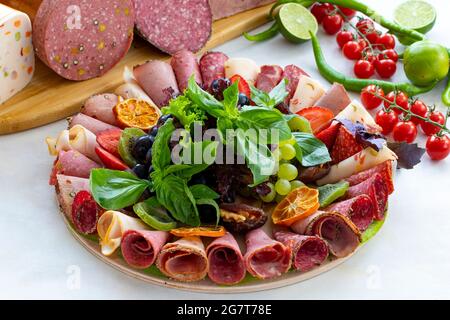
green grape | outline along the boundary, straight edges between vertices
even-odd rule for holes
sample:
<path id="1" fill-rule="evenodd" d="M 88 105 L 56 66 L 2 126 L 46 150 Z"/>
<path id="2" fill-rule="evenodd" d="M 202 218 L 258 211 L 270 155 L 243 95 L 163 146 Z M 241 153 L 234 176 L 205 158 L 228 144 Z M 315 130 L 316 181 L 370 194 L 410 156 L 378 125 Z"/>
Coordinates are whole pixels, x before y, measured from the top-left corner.
<path id="1" fill-rule="evenodd" d="M 285 160 L 292 160 L 296 155 L 296 151 L 294 147 L 291 144 L 287 144 L 280 147 L 281 158 Z"/>
<path id="2" fill-rule="evenodd" d="M 267 183 L 267 186 L 271 189 L 270 193 L 265 196 L 260 196 L 261 200 L 267 203 L 273 202 L 274 201 L 277 194 L 275 190 L 275 186 L 271 183 Z"/>
<path id="3" fill-rule="evenodd" d="M 291 186 L 291 189 L 294 190 L 303 186 L 305 186 L 305 184 L 299 180 L 295 180 L 290 182 Z"/>
<path id="4" fill-rule="evenodd" d="M 274 150 L 272 154 L 274 159 L 276 160 L 274 161 L 280 161 L 281 157 L 281 153 L 280 148 L 276 148 L 278 149 Z"/>
<path id="5" fill-rule="evenodd" d="M 280 179 L 276 182 L 275 187 L 275 189 L 278 194 L 281 195 L 288 195 L 291 190 L 291 186 L 289 181 L 285 179 Z"/>
<path id="6" fill-rule="evenodd" d="M 281 141 L 279 144 L 280 148 L 281 147 L 285 145 L 294 145 L 296 143 L 296 139 L 293 137 L 290 139 Z"/>
<path id="7" fill-rule="evenodd" d="M 285 163 L 280 165 L 278 173 L 278 177 L 281 179 L 286 179 L 287 181 L 291 181 L 297 178 L 298 174 L 298 170 L 294 165 L 287 163 Z"/>

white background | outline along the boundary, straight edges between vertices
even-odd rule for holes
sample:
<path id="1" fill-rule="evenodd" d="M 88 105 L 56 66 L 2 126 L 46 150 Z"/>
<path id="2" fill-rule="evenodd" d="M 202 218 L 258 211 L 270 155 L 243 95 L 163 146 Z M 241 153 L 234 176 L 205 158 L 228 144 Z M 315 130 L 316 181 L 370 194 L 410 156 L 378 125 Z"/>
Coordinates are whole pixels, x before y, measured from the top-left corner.
<path id="1" fill-rule="evenodd" d="M 390 214 L 387 222 L 379 234 L 347 262 L 333 270 L 314 279 L 285 288 L 250 294 L 228 295 L 218 295 L 189 293 L 150 285 L 128 277 L 102 263 L 88 252 L 71 236 L 58 213 L 53 189 L 47 183 L 53 159 L 48 156 L 44 140 L 46 136 L 55 135 L 67 126 L 64 120 L 50 125 L 23 133 L 0 137 L 0 298 L 113 299 L 337 299 L 428 298 L 450 298 L 450 158 L 440 163 L 433 163 L 425 156 L 422 164 L 412 171 L 401 171 L 397 173 L 396 190 L 390 201 Z M 294 45 L 279 37 L 261 44 L 253 44 L 239 38 L 219 48 L 233 57 L 242 56 L 254 59 L 261 64 L 296 64 L 302 67 L 314 77 L 321 79 L 316 69 L 310 44 Z M 448 36 L 450 28 L 450 2 L 442 0 L 431 1 L 438 10 L 438 22 L 429 37 L 450 47 Z M 350 74 L 352 64 L 341 55 L 333 38 L 320 32 L 320 38 L 327 56 L 332 65 Z M 388 17 L 400 1 L 365 1 Z M 426 102 L 440 104 L 442 85 L 424 98 Z M 80 271 L 80 287 L 71 285 L 70 275 Z M 396 80 L 403 80 L 403 72 L 398 72 Z"/>

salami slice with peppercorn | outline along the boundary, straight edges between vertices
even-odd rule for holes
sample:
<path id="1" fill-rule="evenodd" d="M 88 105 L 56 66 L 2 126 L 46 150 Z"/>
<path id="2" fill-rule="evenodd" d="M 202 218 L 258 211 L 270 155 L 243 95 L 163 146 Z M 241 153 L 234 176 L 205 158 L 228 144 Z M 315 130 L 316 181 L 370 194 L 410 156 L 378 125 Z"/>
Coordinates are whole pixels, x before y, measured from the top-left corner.
<path id="1" fill-rule="evenodd" d="M 354 135 L 344 126 L 340 126 L 331 154 L 332 162 L 335 164 L 340 162 L 358 153 L 364 149 L 357 141 Z"/>
<path id="2" fill-rule="evenodd" d="M 93 198 L 89 191 L 83 190 L 77 193 L 74 198 L 72 206 L 71 219 L 77 231 L 83 234 L 93 234 L 96 232 L 97 224 L 100 214 L 101 210 Z"/>
<path id="3" fill-rule="evenodd" d="M 261 67 L 261 70 L 256 80 L 255 84 L 258 89 L 268 93 L 280 83 L 283 78 L 284 73 L 283 69 L 279 66 L 275 65 L 265 65 Z"/>
<path id="4" fill-rule="evenodd" d="M 369 196 L 365 195 L 359 195 L 359 196 L 333 204 L 323 210 L 331 212 L 337 212 L 345 216 L 349 217 L 352 222 L 356 225 L 361 232 L 365 231 L 373 221 L 374 217 L 374 212 L 375 208 L 372 200 Z"/>
<path id="5" fill-rule="evenodd" d="M 393 173 L 393 168 L 392 161 L 388 160 L 370 169 L 363 171 L 352 176 L 344 180 L 346 180 L 352 186 L 359 184 L 367 180 L 377 173 L 382 176 L 387 185 L 389 194 L 391 194 L 394 192 Z"/>
<path id="6" fill-rule="evenodd" d="M 127 53 L 132 44 L 135 18 L 133 0 L 105 0 L 100 2 L 96 1 L 72 0 L 44 0 L 41 5 L 34 20 L 33 37 L 36 53 L 45 64 L 61 76 L 69 80 L 80 81 L 102 76 L 114 67 Z"/>
<path id="7" fill-rule="evenodd" d="M 203 81 L 204 88 L 209 89 L 213 81 L 221 78 L 225 78 L 225 63 L 229 58 L 227 55 L 221 52 L 206 52 L 200 60 L 200 68 Z"/>

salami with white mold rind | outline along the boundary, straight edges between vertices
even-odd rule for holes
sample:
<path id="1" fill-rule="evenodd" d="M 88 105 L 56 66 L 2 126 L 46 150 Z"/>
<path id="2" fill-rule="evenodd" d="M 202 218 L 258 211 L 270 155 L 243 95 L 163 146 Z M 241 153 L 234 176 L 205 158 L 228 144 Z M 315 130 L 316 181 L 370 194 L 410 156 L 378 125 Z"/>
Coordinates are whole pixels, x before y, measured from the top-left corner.
<path id="1" fill-rule="evenodd" d="M 225 54 L 221 52 L 206 52 L 200 60 L 200 68 L 203 81 L 204 88 L 209 89 L 209 88 L 214 80 L 222 78 L 225 78 L 225 64 L 229 57 Z"/>

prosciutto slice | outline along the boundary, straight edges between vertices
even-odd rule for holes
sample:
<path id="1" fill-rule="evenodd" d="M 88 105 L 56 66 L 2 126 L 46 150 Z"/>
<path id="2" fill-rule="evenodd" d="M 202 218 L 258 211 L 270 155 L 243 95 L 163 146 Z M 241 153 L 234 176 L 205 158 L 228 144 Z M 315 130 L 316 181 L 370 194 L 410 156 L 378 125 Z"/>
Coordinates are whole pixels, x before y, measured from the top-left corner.
<path id="1" fill-rule="evenodd" d="M 389 194 L 391 194 L 394 192 L 393 173 L 393 165 L 392 161 L 386 161 L 372 168 L 356 174 L 344 180 L 346 180 L 352 186 L 359 184 L 367 180 L 374 175 L 378 173 L 382 176 L 387 185 Z"/>
<path id="2" fill-rule="evenodd" d="M 356 225 L 361 232 L 366 230 L 373 221 L 374 217 L 374 210 L 375 210 L 372 199 L 366 195 L 360 195 L 353 198 L 336 203 L 324 209 L 326 211 L 333 212 L 337 212 L 345 216 L 349 217 L 352 222 Z"/>
<path id="3" fill-rule="evenodd" d="M 338 83 L 334 83 L 330 89 L 315 103 L 315 106 L 325 107 L 333 111 L 334 114 L 336 115 L 346 108 L 351 102 L 351 99 L 344 86 Z"/>
<path id="4" fill-rule="evenodd" d="M 327 244 L 323 239 L 315 236 L 306 236 L 283 230 L 274 231 L 274 238 L 282 243 L 291 249 L 293 256 L 292 264 L 295 269 L 302 272 L 306 272 L 322 264 L 327 259 L 329 252 Z"/>
<path id="5" fill-rule="evenodd" d="M 60 174 L 56 176 L 56 183 L 55 187 L 58 201 L 61 209 L 68 219 L 72 222 L 72 205 L 76 194 L 81 191 L 89 191 L 89 180 L 87 179 L 77 177 L 62 175 Z"/>
<path id="6" fill-rule="evenodd" d="M 71 128 L 79 125 L 84 127 L 91 132 L 96 135 L 103 131 L 113 129 L 119 129 L 118 127 L 114 126 L 88 116 L 82 113 L 80 113 L 68 119 L 69 124 L 69 128 Z"/>
<path id="7" fill-rule="evenodd" d="M 265 65 L 261 67 L 261 70 L 256 80 L 256 87 L 260 90 L 264 91 L 268 93 L 272 91 L 281 81 L 283 78 L 284 71 L 280 66 L 274 65 Z"/>
<path id="8" fill-rule="evenodd" d="M 97 225 L 97 231 L 100 238 L 101 251 L 103 255 L 108 256 L 112 255 L 116 250 L 120 246 L 122 238 L 126 231 L 131 230 L 147 230 L 149 229 L 140 219 L 134 218 L 117 211 L 105 211 L 100 218 Z"/>
<path id="9" fill-rule="evenodd" d="M 73 150 L 67 151 L 60 151 L 58 156 L 54 163 L 49 183 L 51 185 L 55 185 L 57 182 L 57 175 L 59 174 L 81 178 L 89 178 L 91 170 L 97 168 L 102 167 L 97 163 L 93 161 L 77 151 Z"/>
<path id="10" fill-rule="evenodd" d="M 291 226 L 292 230 L 297 233 L 303 235 L 314 235 L 323 239 L 327 242 L 330 253 L 339 258 L 346 257 L 355 251 L 361 242 L 361 233 L 351 220 L 344 215 L 334 212 L 317 211 L 316 213 L 303 220 L 297 222 Z"/>
<path id="11" fill-rule="evenodd" d="M 131 230 L 127 230 L 122 236 L 121 249 L 123 257 L 128 264 L 134 268 L 143 269 L 150 267 L 156 261 L 157 257 L 163 246 L 169 240 L 169 232 L 161 231 Z"/>
<path id="12" fill-rule="evenodd" d="M 118 96 L 110 93 L 111 94 L 103 94 L 95 95 L 89 98 L 85 103 L 83 108 L 81 112 L 86 115 L 99 120 L 108 124 L 115 126 L 119 126 L 115 115 L 113 109 L 120 101 Z"/>
<path id="13" fill-rule="evenodd" d="M 243 257 L 238 244 L 231 233 L 227 233 L 226 235 L 213 241 L 207 248 L 206 250 L 210 266 L 208 274 L 209 278 L 214 282 L 221 285 L 233 285 L 241 282 L 244 278 L 246 273 L 246 269 Z"/>
<path id="14" fill-rule="evenodd" d="M 246 241 L 247 251 L 244 258 L 248 272 L 254 276 L 261 279 L 267 279 L 277 277 L 286 272 L 290 269 L 292 257 L 291 249 L 280 242 L 273 240 L 260 228 L 250 231 L 246 236 Z"/>
<path id="15" fill-rule="evenodd" d="M 199 237 L 186 237 L 175 242 L 166 244 L 161 251 L 157 260 L 157 265 L 160 271 L 167 276 L 173 279 L 184 282 L 189 282 L 198 281 L 204 278 L 208 274 L 209 265 L 204 245 Z"/>
<path id="16" fill-rule="evenodd" d="M 350 187 L 347 193 L 347 197 L 352 198 L 361 195 L 367 195 L 372 200 L 374 208 L 374 218 L 377 220 L 383 220 L 385 211 L 387 206 L 388 194 L 388 187 L 385 181 L 381 175 L 377 173 L 367 180 L 357 185 Z"/>

